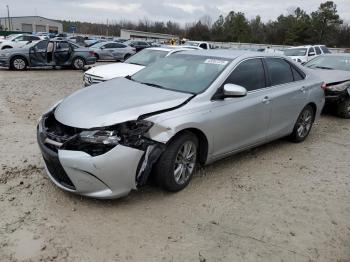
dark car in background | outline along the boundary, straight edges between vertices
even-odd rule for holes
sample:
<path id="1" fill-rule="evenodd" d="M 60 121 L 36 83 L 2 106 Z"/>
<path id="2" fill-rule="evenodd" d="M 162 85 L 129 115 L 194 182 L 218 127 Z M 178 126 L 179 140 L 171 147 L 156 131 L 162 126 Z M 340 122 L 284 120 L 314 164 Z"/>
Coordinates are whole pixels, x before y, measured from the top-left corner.
<path id="1" fill-rule="evenodd" d="M 24 70 L 28 67 L 52 66 L 69 67 L 76 69 L 83 69 L 87 65 L 97 62 L 93 52 L 86 48 L 82 48 L 75 44 L 65 40 L 41 40 L 43 41 L 29 43 L 23 47 L 3 50 L 0 51 L 0 66 L 7 67 L 14 70 Z"/>
<path id="2" fill-rule="evenodd" d="M 319 56 L 313 59 L 304 65 L 304 66 L 314 70 L 322 79 L 326 84 L 325 88 L 326 98 L 326 106 L 336 113 L 339 116 L 345 118 L 350 118 L 350 54 L 339 53 L 337 54 L 328 54 Z"/>
<path id="3" fill-rule="evenodd" d="M 136 52 L 138 52 L 146 48 L 151 47 L 146 41 L 132 40 L 130 40 L 123 43 L 126 45 L 128 45 L 136 49 Z"/>

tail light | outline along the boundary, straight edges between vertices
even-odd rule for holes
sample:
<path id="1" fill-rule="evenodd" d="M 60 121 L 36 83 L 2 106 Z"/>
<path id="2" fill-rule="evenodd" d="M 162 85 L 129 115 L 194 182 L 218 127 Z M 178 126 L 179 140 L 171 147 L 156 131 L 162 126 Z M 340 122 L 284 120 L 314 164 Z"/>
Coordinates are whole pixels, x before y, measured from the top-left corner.
<path id="1" fill-rule="evenodd" d="M 325 82 L 324 81 L 321 85 L 321 90 L 322 88 L 325 92 L 327 86 Z"/>

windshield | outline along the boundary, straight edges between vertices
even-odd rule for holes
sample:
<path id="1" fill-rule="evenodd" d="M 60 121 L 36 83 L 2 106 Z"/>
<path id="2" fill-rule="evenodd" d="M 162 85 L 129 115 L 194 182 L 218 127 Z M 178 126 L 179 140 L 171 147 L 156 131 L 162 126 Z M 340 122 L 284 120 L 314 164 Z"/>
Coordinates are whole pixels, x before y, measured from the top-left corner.
<path id="1" fill-rule="evenodd" d="M 284 55 L 289 56 L 305 56 L 307 51 L 307 48 L 295 48 L 291 49 L 287 49 L 284 51 Z"/>
<path id="2" fill-rule="evenodd" d="M 347 71 L 350 71 L 350 56 L 344 55 L 345 56 L 338 55 L 340 56 L 320 56 L 313 59 L 304 65 L 305 66 L 309 68 L 331 69 Z"/>
<path id="3" fill-rule="evenodd" d="M 168 53 L 168 51 L 146 49 L 145 49 L 134 55 L 125 61 L 125 63 L 134 64 L 139 65 L 146 66 L 156 61 L 161 58 L 165 57 Z"/>
<path id="4" fill-rule="evenodd" d="M 7 36 L 7 40 L 12 40 L 17 37 L 22 35 L 20 34 L 12 34 Z"/>
<path id="5" fill-rule="evenodd" d="M 193 46 L 198 47 L 199 45 L 199 43 L 197 42 L 188 41 L 183 44 L 186 46 Z"/>
<path id="6" fill-rule="evenodd" d="M 217 58 L 193 55 L 181 54 L 173 55 L 160 60 L 133 75 L 131 79 L 138 82 L 165 89 L 182 92 L 196 94 L 200 93 L 207 89 L 214 80 L 218 77 L 231 61 L 231 60 L 224 58 Z"/>

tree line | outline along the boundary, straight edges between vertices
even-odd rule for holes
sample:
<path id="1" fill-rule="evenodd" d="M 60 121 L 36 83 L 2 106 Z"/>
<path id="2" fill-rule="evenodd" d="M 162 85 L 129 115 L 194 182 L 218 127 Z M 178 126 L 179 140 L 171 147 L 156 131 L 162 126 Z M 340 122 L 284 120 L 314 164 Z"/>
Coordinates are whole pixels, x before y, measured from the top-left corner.
<path id="1" fill-rule="evenodd" d="M 101 24 L 82 22 L 63 21 L 64 31 L 68 31 L 71 24 L 75 25 L 78 33 L 87 34 L 109 35 L 118 36 L 121 28 L 126 29 L 171 34 L 194 40 L 201 40 L 223 42 L 233 42 L 290 45 L 313 44 L 325 44 L 331 47 L 350 47 L 350 28 L 349 24 L 343 22 L 338 13 L 337 6 L 333 1 L 328 1 L 320 4 L 318 9 L 310 13 L 307 12 L 298 7 L 287 15 L 281 15 L 274 21 L 263 22 L 260 16 L 248 20 L 243 12 L 230 11 L 226 16 L 220 15 L 216 21 L 212 22 L 211 17 L 207 15 L 196 21 L 182 26 L 178 23 L 170 21 L 166 22 L 156 21 L 151 21 L 146 18 L 141 20 L 137 23 L 125 20 L 121 21 L 111 21 L 107 24 Z"/>

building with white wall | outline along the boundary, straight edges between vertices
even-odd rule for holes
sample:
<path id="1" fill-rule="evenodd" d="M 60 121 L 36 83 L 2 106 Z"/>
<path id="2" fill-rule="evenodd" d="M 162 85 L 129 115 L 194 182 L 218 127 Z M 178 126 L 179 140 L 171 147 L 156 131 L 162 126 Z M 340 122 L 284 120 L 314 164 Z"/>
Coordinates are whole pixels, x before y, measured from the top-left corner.
<path id="1" fill-rule="evenodd" d="M 34 32 L 42 32 L 63 33 L 63 27 L 62 23 L 56 20 L 46 18 L 39 16 L 22 16 L 20 17 L 10 17 L 10 19 L 7 17 L 0 17 L 0 24 L 3 29 L 11 31 Z"/>
<path id="2" fill-rule="evenodd" d="M 180 37 L 173 35 L 148 32 L 131 30 L 121 29 L 120 32 L 120 37 L 124 39 L 139 39 L 150 40 L 154 40 L 158 41 L 163 40 L 177 39 Z"/>

